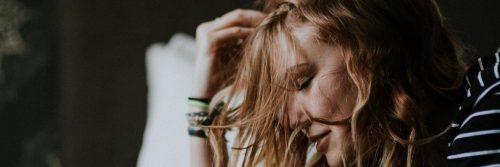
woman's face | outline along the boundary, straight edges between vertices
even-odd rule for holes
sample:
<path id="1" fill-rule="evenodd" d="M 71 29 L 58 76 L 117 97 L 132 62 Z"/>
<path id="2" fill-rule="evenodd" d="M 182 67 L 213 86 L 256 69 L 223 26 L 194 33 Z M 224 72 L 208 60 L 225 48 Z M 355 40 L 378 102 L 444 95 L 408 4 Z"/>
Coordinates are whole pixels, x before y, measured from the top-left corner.
<path id="1" fill-rule="evenodd" d="M 315 28 L 310 25 L 303 25 L 294 27 L 293 36 L 296 41 L 297 53 L 292 54 L 288 54 L 288 59 L 293 61 L 286 61 L 287 67 L 286 73 L 290 76 L 290 82 L 295 85 L 289 97 L 287 105 L 287 110 L 292 128 L 303 127 L 302 131 L 311 141 L 315 142 L 317 151 L 325 154 L 328 162 L 331 165 L 339 163 L 341 154 L 344 149 L 343 146 L 347 146 L 347 140 L 350 134 L 350 124 L 346 122 L 338 124 L 319 123 L 323 120 L 331 122 L 345 120 L 351 116 L 355 101 L 355 92 L 349 81 L 347 74 L 343 56 L 338 48 L 332 45 L 321 42 L 315 39 Z"/>

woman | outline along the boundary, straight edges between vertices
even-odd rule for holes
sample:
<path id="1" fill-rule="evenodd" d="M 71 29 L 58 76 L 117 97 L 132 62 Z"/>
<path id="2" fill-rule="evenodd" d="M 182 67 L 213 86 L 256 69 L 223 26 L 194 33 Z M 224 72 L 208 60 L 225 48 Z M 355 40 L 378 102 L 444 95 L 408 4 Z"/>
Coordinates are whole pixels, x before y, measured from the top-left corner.
<path id="1" fill-rule="evenodd" d="M 299 0 L 290 2 L 266 1 L 266 14 L 257 11 L 235 10 L 213 21 L 201 24 L 197 30 L 197 40 L 198 54 L 195 67 L 194 86 L 190 101 L 192 108 L 188 116 L 191 121 L 190 128 L 193 166 L 234 166 L 238 163 L 247 166 L 263 165 L 272 166 L 446 166 L 447 138 L 445 134 L 462 99 L 461 83 L 466 70 L 461 55 L 461 47 L 447 29 L 435 1 L 431 0 Z M 227 146 L 224 134 L 230 126 L 238 130 L 234 145 Z M 223 100 L 226 105 L 210 114 L 206 114 L 209 98 L 214 105 Z M 319 158 L 308 156 L 310 143 L 315 143 Z M 208 143 L 202 129 L 209 124 Z M 236 52 L 227 51 L 228 47 L 236 48 Z M 233 148 L 231 153 L 226 152 L 227 147 Z M 216 97 L 213 96 L 226 86 Z"/>

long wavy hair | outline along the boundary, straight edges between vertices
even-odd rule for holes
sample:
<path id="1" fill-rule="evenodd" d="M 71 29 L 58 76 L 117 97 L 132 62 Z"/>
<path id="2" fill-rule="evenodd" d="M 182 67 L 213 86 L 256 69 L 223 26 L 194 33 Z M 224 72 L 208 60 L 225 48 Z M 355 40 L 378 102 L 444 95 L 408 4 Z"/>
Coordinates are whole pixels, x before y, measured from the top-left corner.
<path id="1" fill-rule="evenodd" d="M 454 116 L 461 98 L 460 86 L 466 68 L 462 60 L 462 46 L 449 31 L 435 1 L 431 0 L 300 0 L 296 2 L 285 2 L 277 0 L 270 0 L 265 2 L 265 10 L 270 14 L 246 40 L 241 53 L 233 56 L 238 64 L 237 71 L 232 78 L 231 84 L 214 98 L 215 103 L 222 100 L 226 103 L 210 128 L 209 139 L 214 155 L 215 166 L 235 166 L 239 163 L 245 166 L 303 166 L 310 165 L 319 166 L 326 165 L 325 157 L 313 162 L 306 162 L 310 144 L 305 135 L 290 127 L 286 109 L 287 98 L 290 93 L 286 88 L 288 84 L 278 71 L 284 68 L 279 57 L 290 50 L 282 45 L 284 40 L 292 48 L 296 47 L 292 33 L 296 22 L 309 22 L 317 29 L 316 35 L 318 40 L 339 48 L 345 61 L 346 73 L 356 95 L 356 103 L 350 119 L 350 135 L 345 136 L 346 144 L 341 166 L 446 166 L 446 131 Z M 238 130 L 233 146 L 228 146 L 224 135 L 230 127 Z"/>

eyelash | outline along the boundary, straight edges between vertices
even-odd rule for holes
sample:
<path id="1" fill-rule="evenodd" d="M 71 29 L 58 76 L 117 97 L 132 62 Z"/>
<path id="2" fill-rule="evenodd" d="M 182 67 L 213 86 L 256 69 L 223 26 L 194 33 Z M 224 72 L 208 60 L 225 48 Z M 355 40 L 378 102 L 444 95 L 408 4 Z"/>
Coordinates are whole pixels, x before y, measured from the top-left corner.
<path id="1" fill-rule="evenodd" d="M 298 91 L 300 91 L 308 87 L 310 84 L 313 78 L 314 77 L 310 77 L 308 78 L 300 83 L 299 83 L 298 87 Z"/>

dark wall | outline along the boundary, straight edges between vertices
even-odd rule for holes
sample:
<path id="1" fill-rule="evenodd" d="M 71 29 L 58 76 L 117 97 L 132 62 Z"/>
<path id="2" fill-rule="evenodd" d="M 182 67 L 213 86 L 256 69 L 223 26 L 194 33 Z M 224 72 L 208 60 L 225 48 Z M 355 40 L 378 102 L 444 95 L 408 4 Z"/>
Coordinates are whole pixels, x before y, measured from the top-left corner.
<path id="1" fill-rule="evenodd" d="M 441 6 L 442 13 L 446 16 L 448 21 L 456 31 L 456 32 L 462 40 L 473 52 L 469 54 L 475 54 L 475 56 L 485 56 L 494 53 L 499 46 L 500 48 L 500 10 L 498 9 L 500 6 L 500 1 L 496 0 L 484 0 L 480 1 L 460 0 L 437 0 Z"/>
<path id="2" fill-rule="evenodd" d="M 197 25 L 203 21 L 210 20 L 234 8 L 239 7 L 251 6 L 252 2 L 245 0 L 195 0 L 179 1 L 157 0 L 125 0 L 117 1 L 95 0 L 60 0 L 60 7 L 61 42 L 60 63 L 61 103 L 62 155 L 63 165 L 74 167 L 130 167 L 135 166 L 142 139 L 146 116 L 146 92 L 144 55 L 147 46 L 153 43 L 167 41 L 174 32 L 183 32 L 193 34 Z"/>
<path id="3" fill-rule="evenodd" d="M 108 1 L 102 0 L 18 0 L 32 11 L 32 18 L 19 30 L 29 49 L 23 54 L 6 56 L 1 63 L 4 79 L 0 83 L 0 166 L 57 166 L 60 159 L 63 166 L 74 167 L 120 167 L 135 166 L 142 139 L 146 116 L 147 107 L 144 58 L 145 50 L 149 44 L 165 41 L 175 32 L 184 32 L 193 35 L 197 25 L 203 21 L 211 20 L 237 7 L 252 7 L 252 0 L 134 0 Z M 466 44 L 476 49 L 477 55 L 485 55 L 493 52 L 500 43 L 500 16 L 499 12 L 500 1 L 496 0 L 473 1 L 459 0 L 438 0 L 444 13 Z M 59 154 L 54 153 L 59 149 Z"/>
<path id="4" fill-rule="evenodd" d="M 8 35 L 5 28 L 0 30 L 0 42 L 8 43 L 14 41 L 24 46 L 17 52 L 0 52 L 0 145 L 0 166 L 13 167 L 47 167 L 53 164 L 57 164 L 57 156 L 56 152 L 58 147 L 56 135 L 57 131 L 56 119 L 57 115 L 56 103 L 57 97 L 55 67 L 57 55 L 57 42 L 56 11 L 57 2 L 53 0 L 13 0 L 11 1 L 2 1 L 1 6 L 4 11 L 0 11 L 1 17 L 8 17 L 8 21 L 2 20 L 0 26 L 13 25 L 6 29 L 10 32 L 14 32 L 15 36 L 19 35 L 19 39 Z M 25 20 L 20 24 L 15 24 L 20 20 Z M 8 6 L 11 10 L 5 9 Z"/>

